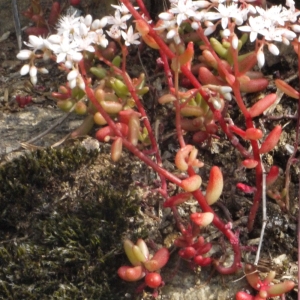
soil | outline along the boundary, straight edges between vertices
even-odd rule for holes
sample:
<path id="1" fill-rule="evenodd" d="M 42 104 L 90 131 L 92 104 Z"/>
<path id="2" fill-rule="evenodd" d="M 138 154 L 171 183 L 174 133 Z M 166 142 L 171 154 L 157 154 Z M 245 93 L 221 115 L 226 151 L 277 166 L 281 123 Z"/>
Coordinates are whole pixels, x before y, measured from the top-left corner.
<path id="1" fill-rule="evenodd" d="M 50 75 L 39 75 L 38 85 L 33 87 L 28 78 L 18 75 L 23 62 L 16 59 L 17 43 L 14 34 L 10 34 L 7 39 L 1 42 L 0 61 L 0 182 L 0 262 L 2 266 L 0 281 L 3 288 L 0 292 L 0 299 L 152 299 L 152 291 L 147 289 L 140 296 L 135 293 L 138 284 L 124 283 L 116 275 L 117 268 L 126 262 L 121 243 L 125 236 L 134 240 L 142 236 L 149 244 L 168 247 L 173 251 L 169 264 L 161 271 L 166 284 L 160 290 L 158 299 L 233 299 L 238 290 L 251 290 L 243 276 L 242 268 L 237 274 L 222 277 L 211 268 L 193 269 L 188 262 L 179 259 L 172 243 L 178 234 L 171 211 L 162 207 L 162 199 L 155 190 L 157 186 L 157 175 L 126 151 L 118 164 L 112 163 L 109 156 L 109 147 L 93 139 L 95 128 L 88 137 L 72 140 L 67 136 L 81 124 L 83 117 L 72 114 L 65 120 L 66 114 L 58 109 L 51 95 L 66 78 L 54 65 L 48 64 Z M 207 182 L 210 168 L 216 164 L 222 169 L 225 181 L 221 199 L 213 208 L 225 222 L 232 222 L 234 230 L 238 231 L 243 251 L 243 262 L 253 262 L 262 224 L 261 212 L 256 218 L 254 230 L 249 234 L 246 228 L 247 218 L 252 202 L 252 195 L 246 195 L 235 188 L 238 182 L 254 185 L 254 172 L 239 168 L 242 158 L 232 145 L 220 134 L 220 139 L 214 139 L 199 146 L 200 158 L 206 165 L 198 171 L 204 182 Z M 274 268 L 277 273 L 276 280 L 292 280 L 296 282 L 298 265 L 297 225 L 299 178 L 299 168 L 296 162 L 290 169 L 290 211 L 286 212 L 271 198 L 267 199 L 268 219 L 259 267 L 262 275 Z M 164 76 L 156 71 L 156 54 L 152 50 L 131 53 L 129 65 L 133 66 L 129 72 L 134 76 L 146 69 L 150 92 L 144 100 L 152 124 L 158 124 L 160 129 L 158 138 L 164 166 L 174 172 L 173 159 L 178 147 L 174 134 L 173 112 L 158 105 L 155 99 L 164 92 L 165 84 Z M 290 154 L 287 149 L 295 142 L 297 103 L 285 95 L 272 113 L 256 121 L 267 133 L 278 123 L 285 128 L 278 146 L 269 154 L 265 156 L 265 166 L 267 170 L 274 164 L 282 169 L 280 178 L 276 183 L 276 190 L 281 192 L 285 183 L 285 171 Z M 275 92 L 273 81 L 278 77 L 289 80 L 298 89 L 297 70 L 297 61 L 292 49 L 286 48 L 276 60 L 268 55 L 263 72 L 270 77 L 270 84 L 266 92 Z M 203 232 L 204 237 L 213 242 L 213 256 L 230 262 L 232 255 L 230 244 L 216 230 L 212 225 Z M 182 219 L 188 221 L 189 213 L 200 210 L 195 202 L 190 202 L 179 209 Z M 232 101 L 227 108 L 235 124 L 242 126 L 243 121 Z M 32 103 L 22 108 L 16 102 L 16 95 L 32 96 Z M 258 94 L 244 99 L 249 106 L 255 102 Z M 298 288 L 294 289 L 285 299 L 296 299 Z M 36 138 L 55 123 L 56 127 L 42 137 Z M 187 133 L 186 141 L 191 143 L 191 136 Z"/>

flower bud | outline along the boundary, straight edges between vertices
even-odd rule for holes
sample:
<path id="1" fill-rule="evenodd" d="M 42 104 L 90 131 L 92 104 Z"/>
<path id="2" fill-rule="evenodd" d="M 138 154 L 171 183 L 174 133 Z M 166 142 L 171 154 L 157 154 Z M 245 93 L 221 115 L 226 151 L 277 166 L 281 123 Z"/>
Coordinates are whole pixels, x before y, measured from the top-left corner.
<path id="1" fill-rule="evenodd" d="M 70 81 L 76 79 L 79 73 L 78 72 L 76 69 L 73 69 L 73 70 L 69 72 L 67 76 L 67 80 Z"/>
<path id="2" fill-rule="evenodd" d="M 268 44 L 268 49 L 272 54 L 276 56 L 279 55 L 280 52 L 278 48 L 275 44 L 271 43 Z"/>
<path id="3" fill-rule="evenodd" d="M 21 60 L 25 60 L 30 59 L 31 56 L 35 54 L 30 50 L 24 49 L 22 50 L 17 54 L 17 58 Z"/>
<path id="4" fill-rule="evenodd" d="M 20 75 L 23 76 L 29 73 L 30 67 L 30 65 L 29 64 L 25 64 L 25 66 L 24 64 L 20 71 Z"/>
<path id="5" fill-rule="evenodd" d="M 262 68 L 263 67 L 265 63 L 265 59 L 264 52 L 263 53 L 262 49 L 259 49 L 257 53 L 257 60 L 259 68 Z"/>

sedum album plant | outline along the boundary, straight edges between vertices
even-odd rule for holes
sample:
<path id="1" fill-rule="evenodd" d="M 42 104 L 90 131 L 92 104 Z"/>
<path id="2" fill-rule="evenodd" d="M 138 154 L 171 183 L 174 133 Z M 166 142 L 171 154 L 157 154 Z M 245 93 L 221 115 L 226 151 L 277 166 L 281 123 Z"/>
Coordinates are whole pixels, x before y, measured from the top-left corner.
<path id="1" fill-rule="evenodd" d="M 246 105 L 244 95 L 265 90 L 269 82 L 260 70 L 264 66 L 266 50 L 276 57 L 280 52 L 280 43 L 293 46 L 300 57 L 299 37 L 300 27 L 299 19 L 300 13 L 296 8 L 293 0 L 287 0 L 285 6 L 275 5 L 268 7 L 260 1 L 248 0 L 225 1 L 221 0 L 198 1 L 186 0 L 170 0 L 170 8 L 159 14 L 157 21 L 152 20 L 142 0 L 136 0 L 136 7 L 128 0 L 121 0 L 120 5 L 112 5 L 115 10 L 114 15 L 93 19 L 91 15 L 84 16 L 70 15 L 61 16 L 56 26 L 56 33 L 43 37 L 39 35 L 29 35 L 26 49 L 20 51 L 17 57 L 24 62 L 20 75 L 29 75 L 34 86 L 38 80 L 38 73 L 48 73 L 46 68 L 37 66 L 40 60 L 54 60 L 66 74 L 67 83 L 61 85 L 53 95 L 61 109 L 86 115 L 84 122 L 71 136 L 75 137 L 87 133 L 95 124 L 100 127 L 95 136 L 101 142 L 111 143 L 111 155 L 113 162 L 120 159 L 124 147 L 159 174 L 160 182 L 159 192 L 165 199 L 164 206 L 171 208 L 181 234 L 174 244 L 180 248 L 179 255 L 199 266 L 213 265 L 222 274 L 235 273 L 241 266 L 241 252 L 238 236 L 232 229 L 232 224 L 222 222 L 211 205 L 220 199 L 223 188 L 223 176 L 219 166 L 213 166 L 205 189 L 201 187 L 203 178 L 196 171 L 205 164 L 198 159 L 198 145 L 213 138 L 227 138 L 240 154 L 243 167 L 254 170 L 256 180 L 254 187 L 240 183 L 236 186 L 244 192 L 253 194 L 253 204 L 248 219 L 248 230 L 251 231 L 263 193 L 263 172 L 266 168 L 262 160 L 263 155 L 273 150 L 278 143 L 283 129 L 276 124 L 268 134 L 256 126 L 255 119 L 263 114 L 279 101 L 277 95 L 271 92 L 250 107 Z M 157 62 L 164 70 L 168 92 L 157 99 L 158 103 L 174 110 L 174 120 L 179 148 L 174 159 L 175 166 L 181 173 L 180 178 L 163 167 L 158 144 L 144 106 L 143 97 L 149 90 L 146 84 L 145 74 L 141 73 L 137 78 L 131 78 L 127 71 L 127 57 L 130 49 L 144 43 L 159 53 Z M 118 272 L 121 278 L 128 281 L 136 281 L 146 276 L 146 285 L 157 288 L 162 282 L 159 274 L 150 276 L 156 284 L 151 283 L 149 275 L 163 267 L 168 259 L 168 254 L 160 255 L 160 249 L 151 260 L 145 243 L 140 239 L 136 245 L 126 239 L 124 245 L 126 253 L 133 266 L 121 267 Z M 232 264 L 226 266 L 209 255 L 211 247 L 200 234 L 200 228 L 211 223 L 226 236 L 233 249 L 234 257 Z M 236 299 L 265 299 L 273 294 L 280 295 L 294 288 L 293 281 L 269 288 L 271 277 L 259 284 L 265 289 L 256 286 L 260 296 L 252 297 L 239 294 Z M 201 212 L 192 214 L 190 224 L 185 225 L 178 213 L 177 206 L 192 198 L 198 201 Z M 289 96 L 299 100 L 299 93 L 282 80 L 276 80 L 277 87 Z M 243 126 L 236 126 L 230 117 L 232 106 L 237 106 L 245 121 Z M 278 166 L 272 166 L 267 177 L 267 185 L 271 186 L 278 176 Z M 282 208 L 288 210 L 290 206 L 284 192 L 279 196 L 275 193 L 274 199 L 279 199 Z M 180 188 L 178 194 L 169 195 L 169 182 Z M 191 133 L 194 146 L 186 142 L 185 132 Z M 157 257 L 160 262 L 155 269 L 147 268 Z M 247 52 L 243 47 L 247 41 L 253 44 L 252 50 Z M 268 195 L 274 194 L 270 188 Z"/>

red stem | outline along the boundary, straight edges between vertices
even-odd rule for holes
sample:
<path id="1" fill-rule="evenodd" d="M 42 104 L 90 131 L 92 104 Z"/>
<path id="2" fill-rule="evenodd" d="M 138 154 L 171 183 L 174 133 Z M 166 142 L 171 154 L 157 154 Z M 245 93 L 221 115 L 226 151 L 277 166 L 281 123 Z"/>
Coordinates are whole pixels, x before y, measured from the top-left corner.
<path id="1" fill-rule="evenodd" d="M 205 198 L 200 190 L 193 193 L 199 204 L 204 211 L 209 211 L 213 213 L 215 217 L 213 223 L 230 241 L 235 252 L 235 256 L 233 264 L 229 267 L 217 266 L 218 271 L 224 274 L 229 274 L 235 272 L 240 265 L 240 261 L 241 257 L 238 240 L 232 231 L 226 228 L 225 226 L 215 213 L 206 202 Z M 169 59 L 175 58 L 175 55 L 153 29 L 148 25 L 149 31 L 149 35 L 154 38 L 154 39 L 160 48 L 160 51 L 164 53 Z M 192 84 L 197 88 L 202 87 L 198 81 L 187 67 L 182 66 L 180 71 L 190 79 Z M 140 20 L 142 19 L 139 13 L 133 7 L 129 0 L 121 0 L 124 5 L 125 5 L 136 20 Z M 232 140 L 233 136 L 228 129 L 226 124 L 223 118 L 220 113 L 219 123 L 220 122 L 222 128 L 228 137 Z M 207 102 L 213 112 L 217 112 L 208 100 L 206 93 L 201 90 L 200 91 L 201 94 Z M 244 150 L 243 152 L 248 154 L 249 157 L 248 151 Z M 239 143 L 239 148 L 244 149 Z M 134 149 L 137 154 L 138 149 Z M 157 172 L 159 171 L 155 169 Z"/>

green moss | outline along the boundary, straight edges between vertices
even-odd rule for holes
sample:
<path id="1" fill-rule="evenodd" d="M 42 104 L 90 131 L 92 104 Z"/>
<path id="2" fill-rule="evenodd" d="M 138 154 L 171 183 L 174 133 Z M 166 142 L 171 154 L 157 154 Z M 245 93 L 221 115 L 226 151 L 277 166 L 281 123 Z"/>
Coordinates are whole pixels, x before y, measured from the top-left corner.
<path id="1" fill-rule="evenodd" d="M 84 148 L 76 147 L 71 149 L 38 151 L 27 155 L 0 168 L 1 185 L 0 190 L 0 298 L 5 299 L 120 299 L 128 285 L 118 278 L 116 272 L 118 267 L 124 263 L 124 256 L 122 252 L 122 237 L 129 230 L 134 231 L 134 224 L 127 220 L 136 216 L 138 209 L 137 197 L 131 187 L 130 176 L 133 167 L 130 162 L 122 162 L 116 166 L 110 163 L 109 155 L 87 152 Z"/>

